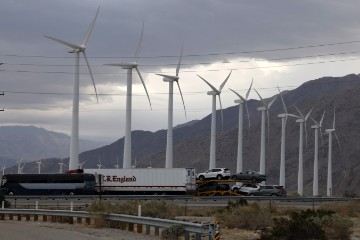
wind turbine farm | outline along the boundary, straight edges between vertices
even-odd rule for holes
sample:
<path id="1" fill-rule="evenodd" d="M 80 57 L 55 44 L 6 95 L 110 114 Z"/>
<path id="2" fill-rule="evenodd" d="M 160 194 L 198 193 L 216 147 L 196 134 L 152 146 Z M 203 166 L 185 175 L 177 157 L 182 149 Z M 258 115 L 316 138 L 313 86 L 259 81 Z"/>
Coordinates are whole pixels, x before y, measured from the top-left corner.
<path id="1" fill-rule="evenodd" d="M 3 172 L 20 173 L 33 172 L 38 174 L 80 169 L 116 169 L 147 168 L 150 164 L 152 168 L 193 167 L 198 172 L 209 169 L 224 167 L 235 173 L 253 169 L 267 176 L 266 184 L 284 185 L 289 192 L 302 196 L 334 196 L 346 191 L 357 191 L 354 180 L 360 167 L 355 161 L 360 154 L 357 147 L 358 115 L 356 90 L 360 89 L 360 77 L 350 65 L 344 67 L 343 62 L 356 61 L 355 41 L 342 40 L 311 42 L 311 38 L 287 45 L 285 40 L 271 39 L 259 47 L 254 43 L 261 40 L 240 36 L 236 28 L 229 34 L 223 25 L 211 32 L 205 26 L 215 25 L 208 18 L 185 25 L 180 21 L 172 21 L 179 16 L 169 17 L 169 21 L 158 21 L 146 14 L 130 16 L 107 14 L 113 10 L 106 7 L 97 8 L 91 5 L 78 11 L 86 14 L 77 21 L 68 22 L 75 16 L 73 9 L 69 10 L 68 19 L 59 15 L 47 16 L 48 21 L 40 21 L 38 39 L 32 38 L 18 50 L 10 44 L 0 54 L 0 71 L 4 80 L 4 114 L 3 125 L 39 126 L 69 134 L 69 151 L 60 156 L 48 146 L 66 146 L 49 132 L 44 140 L 23 133 L 20 140 L 3 137 L 0 125 L 0 164 L 10 166 Z M 101 146 L 81 151 L 79 145 L 80 139 L 90 136 L 94 139 L 107 138 Z M 325 126 L 327 153 L 319 150 L 319 138 L 324 132 Z M 78 37 L 84 25 L 88 27 L 80 44 L 65 40 Z M 178 41 L 182 35 L 186 51 L 172 48 Z M 333 118 L 323 116 L 336 107 L 337 112 L 335 125 L 335 109 Z M 314 123 L 311 133 L 306 123 L 310 117 Z M 54 41 L 66 47 L 67 53 L 54 45 Z M 333 146 L 334 133 L 340 147 Z M 42 47 L 27 47 L 39 41 Z M 1 141 L 13 141 L 2 148 Z M 91 49 L 87 47 L 91 37 Z M 62 38 L 53 37 L 54 32 Z M 47 156 L 41 156 L 46 151 Z"/>

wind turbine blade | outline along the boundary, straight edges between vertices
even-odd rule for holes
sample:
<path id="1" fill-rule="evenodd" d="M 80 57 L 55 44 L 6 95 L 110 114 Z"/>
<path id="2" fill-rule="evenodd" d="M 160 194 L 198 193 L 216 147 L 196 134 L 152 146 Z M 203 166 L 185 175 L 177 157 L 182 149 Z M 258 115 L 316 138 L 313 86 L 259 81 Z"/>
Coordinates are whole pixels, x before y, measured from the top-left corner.
<path id="1" fill-rule="evenodd" d="M 219 94 L 220 93 L 219 90 L 218 90 L 212 85 L 207 81 L 199 75 L 198 75 L 203 81 L 209 85 L 212 90 Z"/>
<path id="2" fill-rule="evenodd" d="M 305 117 L 304 119 L 305 121 L 306 122 L 311 113 L 313 109 L 312 107 L 311 109 Z"/>
<path id="3" fill-rule="evenodd" d="M 307 126 L 306 121 L 304 121 L 305 135 L 306 140 L 305 138 L 306 149 L 308 146 L 308 141 L 307 130 Z"/>
<path id="4" fill-rule="evenodd" d="M 70 48 L 75 50 L 77 49 L 81 49 L 81 46 L 76 44 L 70 43 L 70 42 L 55 38 L 50 36 L 44 35 L 44 37 L 45 37 L 60 43 Z"/>
<path id="5" fill-rule="evenodd" d="M 138 60 L 139 56 L 142 43 L 143 37 L 144 26 L 144 22 L 143 21 L 142 29 L 140 37 L 137 48 L 135 54 L 135 61 L 138 62 Z"/>
<path id="6" fill-rule="evenodd" d="M 294 117 L 297 118 L 301 118 L 301 116 L 296 115 L 292 114 L 288 114 L 290 113 L 286 114 L 286 116 Z"/>
<path id="7" fill-rule="evenodd" d="M 282 102 L 283 108 L 285 113 L 288 113 L 287 110 L 283 97 L 280 90 L 279 86 L 277 86 L 278 90 L 279 90 L 279 94 Z"/>
<path id="8" fill-rule="evenodd" d="M 98 104 L 98 96 L 96 87 L 94 79 L 90 65 L 86 56 L 85 50 L 83 53 L 84 57 L 85 60 L 90 74 L 93 85 L 95 91 L 97 102 Z"/>
<path id="9" fill-rule="evenodd" d="M 263 104 L 263 106 L 267 107 L 266 106 L 268 105 L 266 103 L 262 98 L 255 88 L 254 87 L 255 92 L 256 92 L 260 99 Z"/>
<path id="10" fill-rule="evenodd" d="M 150 106 L 151 110 L 152 108 L 152 107 L 148 92 L 143 79 L 141 74 L 137 67 L 135 68 L 140 78 L 146 93 Z"/>
<path id="11" fill-rule="evenodd" d="M 268 110 L 271 106 L 275 101 L 277 97 L 277 94 L 267 106 Z"/>
<path id="12" fill-rule="evenodd" d="M 321 126 L 320 123 L 319 123 L 310 116 L 310 118 L 315 124 L 316 125 L 319 127 Z"/>
<path id="13" fill-rule="evenodd" d="M 251 90 L 253 84 L 253 80 L 252 78 L 251 84 L 246 94 L 245 100 L 246 99 L 247 100 Z"/>
<path id="14" fill-rule="evenodd" d="M 219 90 L 221 93 L 221 91 L 225 85 L 230 76 L 232 72 L 232 70 L 231 70 L 227 77 L 224 81 L 220 86 Z"/>
<path id="15" fill-rule="evenodd" d="M 302 119 L 304 119 L 304 116 L 299 109 L 298 109 L 296 105 L 295 106 L 295 107 L 299 114 Z"/>
<path id="16" fill-rule="evenodd" d="M 184 109 L 185 113 L 185 117 L 187 118 L 186 110 L 184 101 L 182 92 L 178 81 L 176 81 L 178 87 L 181 97 Z"/>
<path id="17" fill-rule="evenodd" d="M 334 112 L 333 125 L 333 129 L 335 129 L 335 105 L 334 107 Z"/>
<path id="18" fill-rule="evenodd" d="M 221 111 L 222 125 L 222 132 L 223 130 L 223 112 L 221 98 L 219 93 L 218 98 L 219 96 L 219 102 Z"/>
<path id="19" fill-rule="evenodd" d="M 322 124 L 324 118 L 325 112 L 325 109 L 322 116 L 322 117 L 319 124 L 321 128 Z"/>
<path id="20" fill-rule="evenodd" d="M 91 34 L 96 21 L 96 19 L 98 15 L 100 7 L 101 6 L 99 6 L 96 12 L 96 14 L 89 27 L 86 33 L 85 33 L 82 45 L 85 46 L 86 46 L 89 38 Z"/>
<path id="21" fill-rule="evenodd" d="M 336 138 L 340 149 L 341 151 L 341 146 L 337 135 L 336 132 L 337 131 L 334 131 L 335 138 Z"/>
<path id="22" fill-rule="evenodd" d="M 323 156 L 325 154 L 324 143 L 322 130 L 320 125 L 320 129 L 319 129 L 322 143 Z"/>
<path id="23" fill-rule="evenodd" d="M 246 99 L 245 99 L 239 94 L 235 91 L 233 89 L 229 88 L 229 90 L 230 90 L 238 96 L 239 98 L 240 99 L 244 102 L 246 102 Z"/>
<path id="24" fill-rule="evenodd" d="M 248 120 L 249 130 L 250 128 L 250 121 L 249 110 L 248 109 L 247 102 L 245 102 L 246 111 L 247 111 Z"/>
<path id="25" fill-rule="evenodd" d="M 182 44 L 181 52 L 178 64 L 176 70 L 176 76 L 178 77 L 181 64 L 182 57 L 183 53 L 183 46 Z"/>
<path id="26" fill-rule="evenodd" d="M 269 141 L 270 132 L 270 128 L 269 113 L 269 109 L 266 109 L 267 118 L 268 122 L 267 120 L 268 124 L 268 143 Z"/>

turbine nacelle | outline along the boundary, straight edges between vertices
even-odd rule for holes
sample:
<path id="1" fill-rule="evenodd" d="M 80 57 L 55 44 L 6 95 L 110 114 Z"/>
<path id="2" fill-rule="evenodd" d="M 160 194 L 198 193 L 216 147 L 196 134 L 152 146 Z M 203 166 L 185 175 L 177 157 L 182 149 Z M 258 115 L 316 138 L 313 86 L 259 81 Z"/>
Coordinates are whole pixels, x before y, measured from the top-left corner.
<path id="1" fill-rule="evenodd" d="M 335 131 L 335 129 L 326 129 L 325 132 L 326 133 L 328 134 L 331 133 Z"/>
<path id="2" fill-rule="evenodd" d="M 235 102 L 234 103 L 242 104 L 246 102 L 241 99 L 237 99 L 233 101 Z"/>
<path id="3" fill-rule="evenodd" d="M 207 95 L 220 95 L 221 92 L 217 91 L 209 91 L 208 90 Z"/>
<path id="4" fill-rule="evenodd" d="M 121 67 L 123 69 L 130 69 L 137 68 L 138 64 L 137 62 L 129 62 L 131 63 L 127 63 L 113 64 L 105 64 L 103 65 L 110 66 L 114 66 Z"/>
<path id="5" fill-rule="evenodd" d="M 268 108 L 265 106 L 260 106 L 262 107 L 258 107 L 257 110 L 260 111 L 266 111 Z"/>
<path id="6" fill-rule="evenodd" d="M 177 81 L 180 79 L 178 78 L 180 77 L 176 76 L 161 74 L 157 74 L 155 75 L 161 76 L 163 77 L 163 81 L 166 82 L 172 82 Z"/>

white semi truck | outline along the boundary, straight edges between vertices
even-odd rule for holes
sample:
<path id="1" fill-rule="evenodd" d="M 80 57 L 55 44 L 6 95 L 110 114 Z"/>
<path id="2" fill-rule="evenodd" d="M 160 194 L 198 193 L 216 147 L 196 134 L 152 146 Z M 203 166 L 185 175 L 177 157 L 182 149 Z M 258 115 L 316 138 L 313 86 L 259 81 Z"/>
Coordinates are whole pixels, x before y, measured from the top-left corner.
<path id="1" fill-rule="evenodd" d="M 96 187 L 97 191 L 107 194 L 166 194 L 170 195 L 175 194 L 186 194 L 194 191 L 196 187 L 196 183 L 195 168 L 133 168 L 131 169 L 84 169 L 84 173 L 94 174 L 96 178 Z"/>

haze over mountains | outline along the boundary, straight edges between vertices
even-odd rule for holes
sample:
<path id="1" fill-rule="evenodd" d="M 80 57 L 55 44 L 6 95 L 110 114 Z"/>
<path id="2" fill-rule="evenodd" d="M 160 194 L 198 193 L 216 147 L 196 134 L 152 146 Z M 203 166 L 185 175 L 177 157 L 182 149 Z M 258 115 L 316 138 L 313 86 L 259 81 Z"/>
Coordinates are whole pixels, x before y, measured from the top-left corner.
<path id="1" fill-rule="evenodd" d="M 55 132 L 45 130 L 45 129 L 32 126 L 0 126 L 0 166 L 4 164 L 7 166 L 15 164 L 17 160 L 23 159 L 24 162 L 33 161 L 41 159 L 52 158 L 52 157 L 65 158 L 69 156 L 70 142 L 70 137 L 66 134 Z M 81 151 L 85 151 L 103 146 L 106 144 L 87 140 L 80 140 L 79 144 Z"/>
<path id="2" fill-rule="evenodd" d="M 358 187 L 360 180 L 360 132 L 360 76 L 353 74 L 342 77 L 326 77 L 306 82 L 296 89 L 283 92 L 283 96 L 288 108 L 289 113 L 297 114 L 295 105 L 305 114 L 313 107 L 311 117 L 319 121 L 324 110 L 326 111 L 322 132 L 332 127 L 334 105 L 336 109 L 336 131 L 340 141 L 341 149 L 333 138 L 333 194 L 342 194 L 346 191 L 360 193 Z M 198 121 L 183 124 L 174 128 L 174 167 L 195 167 L 197 171 L 207 170 L 209 164 L 210 128 L 211 114 Z M 154 132 L 136 130 L 132 132 L 132 165 L 139 167 L 165 167 L 166 130 L 161 130 Z M 224 109 L 224 131 L 221 133 L 221 115 L 219 110 L 217 116 L 217 142 L 216 163 L 217 167 L 228 167 L 233 173 L 236 169 L 238 106 L 234 104 L 234 106 Z M 279 180 L 280 150 L 281 121 L 276 115 L 283 112 L 281 101 L 277 98 L 270 110 L 270 134 L 269 139 L 266 143 L 266 172 L 268 184 L 278 184 Z M 255 109 L 261 105 L 258 100 L 249 100 L 248 104 L 251 124 L 251 129 L 247 128 L 248 124 L 246 114 L 244 118 L 244 169 L 259 170 L 260 144 L 260 120 L 261 114 Z M 292 118 L 288 118 L 286 134 L 286 187 L 289 192 L 297 192 L 298 151 L 299 139 L 299 124 Z M 85 161 L 84 168 L 95 168 L 99 161 L 107 168 L 113 168 L 117 162 L 122 166 L 123 147 L 124 139 L 122 138 L 112 144 L 99 148 L 81 153 L 79 158 L 81 163 Z M 314 150 L 314 131 L 310 128 L 313 124 L 309 118 L 307 125 L 308 142 L 304 152 L 304 195 L 312 195 L 313 158 Z M 324 145 L 319 152 L 319 195 L 326 195 L 327 156 L 328 136 L 323 134 Z M 58 159 L 48 159 L 42 167 L 42 172 L 59 172 Z M 24 169 L 25 172 L 37 172 L 36 163 L 28 164 Z M 16 168 L 6 170 L 13 173 Z M 69 159 L 64 159 L 65 163 Z"/>

